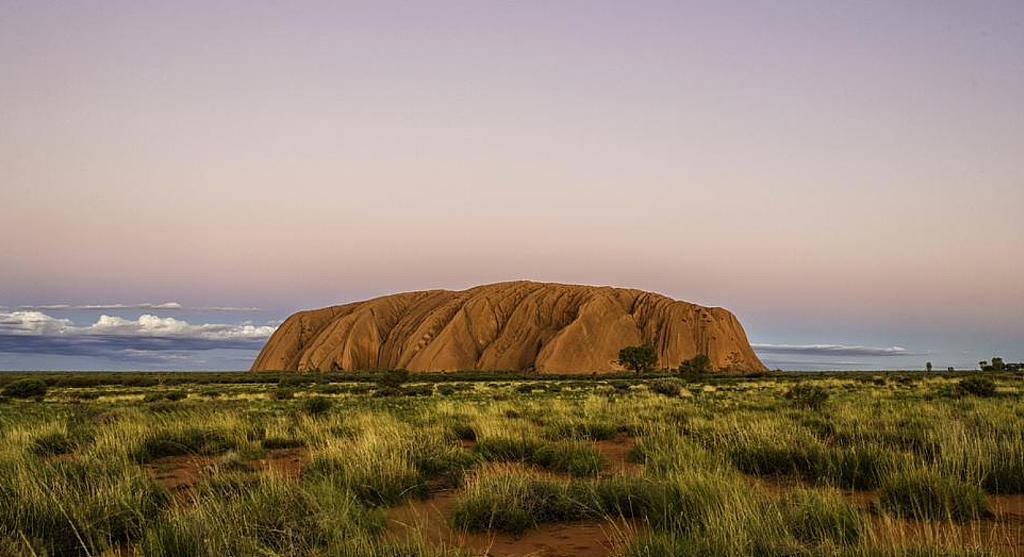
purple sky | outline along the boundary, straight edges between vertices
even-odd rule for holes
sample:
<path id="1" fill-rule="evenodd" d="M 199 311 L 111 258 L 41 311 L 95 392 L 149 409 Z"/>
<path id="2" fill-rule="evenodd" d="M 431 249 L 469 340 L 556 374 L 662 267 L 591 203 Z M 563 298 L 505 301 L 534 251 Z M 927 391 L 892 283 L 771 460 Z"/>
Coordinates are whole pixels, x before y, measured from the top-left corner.
<path id="1" fill-rule="evenodd" d="M 1024 6 L 1020 1 L 552 2 L 32 2 L 0 1 L 0 307 L 0 334 L 22 335 L 0 343 L 0 368 L 83 366 L 72 350 L 42 358 L 23 340 L 31 336 L 44 352 L 60 338 L 90 333 L 103 314 L 134 322 L 134 335 L 159 335 L 144 313 L 189 324 L 266 327 L 295 310 L 410 289 L 453 288 L 519 278 L 636 287 L 735 311 L 755 343 L 787 346 L 759 350 L 772 367 L 876 367 L 965 366 L 998 352 L 1009 360 L 1024 360 Z M 137 303 L 177 301 L 183 308 L 30 309 L 23 305 Z M 175 366 L 236 368 L 254 349 L 234 341 L 232 360 L 181 357 Z M 816 345 L 903 347 L 903 352 L 828 351 Z M 150 366 L 110 356 L 93 367 Z M 167 326 L 214 343 L 210 330 Z M 261 312 L 209 311 L 211 306 L 256 306 Z"/>

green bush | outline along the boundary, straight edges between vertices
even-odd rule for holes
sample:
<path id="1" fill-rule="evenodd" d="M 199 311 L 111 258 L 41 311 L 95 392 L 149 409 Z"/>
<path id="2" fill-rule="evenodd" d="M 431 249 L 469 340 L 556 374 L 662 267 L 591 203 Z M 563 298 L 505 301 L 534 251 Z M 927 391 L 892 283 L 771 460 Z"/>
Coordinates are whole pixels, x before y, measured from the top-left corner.
<path id="1" fill-rule="evenodd" d="M 295 394 L 294 389 L 287 387 L 279 387 L 271 392 L 271 398 L 275 400 L 289 400 L 294 398 Z"/>
<path id="2" fill-rule="evenodd" d="M 7 397 L 21 399 L 27 399 L 31 398 L 40 399 L 46 396 L 48 389 L 47 384 L 43 381 L 39 379 L 20 379 L 12 382 L 6 385 L 0 393 L 0 395 Z"/>
<path id="3" fill-rule="evenodd" d="M 331 410 L 333 403 L 331 399 L 325 397 L 317 396 L 306 399 L 302 404 L 302 411 L 311 416 L 321 416 L 326 414 Z"/>
<path id="4" fill-rule="evenodd" d="M 270 437 L 263 439 L 260 443 L 261 447 L 265 449 L 285 449 L 304 447 L 306 442 L 300 439 L 277 437 Z"/>
<path id="5" fill-rule="evenodd" d="M 187 392 L 178 390 L 179 391 L 153 392 L 147 393 L 144 397 L 143 401 L 148 403 L 165 401 L 168 402 L 175 402 L 186 399 L 188 395 Z"/>
<path id="6" fill-rule="evenodd" d="M 966 378 L 960 380 L 957 385 L 957 392 L 960 396 L 971 395 L 981 397 L 993 397 L 996 393 L 996 385 L 994 381 L 987 377 L 974 376 Z"/>
<path id="7" fill-rule="evenodd" d="M 983 481 L 983 488 L 990 493 L 1003 494 L 1024 494 L 1024 457 L 1017 455 L 1008 455 L 991 464 L 984 476 Z"/>
<path id="8" fill-rule="evenodd" d="M 677 381 L 667 380 L 659 381 L 650 384 L 650 388 L 653 392 L 670 397 L 678 397 L 681 392 L 681 386 Z"/>
<path id="9" fill-rule="evenodd" d="M 788 400 L 798 407 L 816 410 L 821 409 L 827 401 L 829 397 L 829 392 L 823 387 L 806 383 L 799 383 L 789 389 L 784 396 Z"/>

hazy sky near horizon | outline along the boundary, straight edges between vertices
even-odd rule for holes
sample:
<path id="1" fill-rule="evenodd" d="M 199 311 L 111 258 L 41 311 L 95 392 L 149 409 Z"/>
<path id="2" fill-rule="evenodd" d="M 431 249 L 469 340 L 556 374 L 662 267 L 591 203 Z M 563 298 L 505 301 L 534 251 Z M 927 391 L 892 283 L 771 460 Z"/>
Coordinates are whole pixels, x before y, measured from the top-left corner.
<path id="1" fill-rule="evenodd" d="M 292 311 L 400 291 L 523 279 L 636 287 L 735 311 L 771 367 L 885 367 L 966 365 L 997 353 L 1012 361 L 1024 358 L 1024 2 L 1007 1 L 405 2 L 64 2 L 0 0 L 0 307 L 0 344 L 0 367 L 75 367 L 75 353 L 49 347 L 64 337 L 116 333 L 119 350 L 169 355 L 131 339 L 181 335 L 210 344 L 181 347 L 181 367 L 245 367 L 223 359 L 187 361 L 191 351 L 227 350 L 238 362 L 250 356 L 262 332 Z M 134 307 L 54 309 L 53 304 L 101 304 Z M 142 307 L 142 302 L 177 302 L 182 308 Z M 859 352 L 899 346 L 903 353 Z"/>

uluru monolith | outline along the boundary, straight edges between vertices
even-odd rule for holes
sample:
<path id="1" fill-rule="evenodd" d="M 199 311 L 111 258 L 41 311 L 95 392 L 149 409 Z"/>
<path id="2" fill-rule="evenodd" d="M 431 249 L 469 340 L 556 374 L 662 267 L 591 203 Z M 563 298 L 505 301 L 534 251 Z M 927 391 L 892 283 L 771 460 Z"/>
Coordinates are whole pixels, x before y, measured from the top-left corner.
<path id="1" fill-rule="evenodd" d="M 412 371 L 534 371 L 544 373 L 582 373 L 623 371 L 616 360 L 621 347 L 646 344 L 656 348 L 660 368 L 673 368 L 700 353 L 708 356 L 715 371 L 762 371 L 767 370 L 753 351 L 737 318 L 726 309 L 686 303 L 643 290 L 519 281 L 485 285 L 461 291 L 433 290 L 395 294 L 359 302 L 294 313 L 276 330 L 253 363 L 251 371 L 331 371 L 403 368 Z"/>

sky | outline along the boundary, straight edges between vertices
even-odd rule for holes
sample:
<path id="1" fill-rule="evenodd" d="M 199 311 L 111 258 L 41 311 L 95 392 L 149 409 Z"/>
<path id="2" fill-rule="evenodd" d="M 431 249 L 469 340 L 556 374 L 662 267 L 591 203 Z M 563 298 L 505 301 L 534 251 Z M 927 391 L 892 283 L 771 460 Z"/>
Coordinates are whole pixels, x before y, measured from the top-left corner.
<path id="1" fill-rule="evenodd" d="M 246 369 L 273 327 L 294 311 L 409 290 L 464 287 L 515 279 L 636 287 L 735 312 L 768 367 L 786 369 L 918 369 L 930 360 L 938 367 L 970 367 L 994 355 L 1024 361 L 1024 2 L 1008 1 L 669 1 L 203 2 L 0 0 L 0 369 Z"/>

